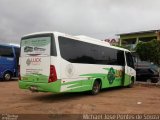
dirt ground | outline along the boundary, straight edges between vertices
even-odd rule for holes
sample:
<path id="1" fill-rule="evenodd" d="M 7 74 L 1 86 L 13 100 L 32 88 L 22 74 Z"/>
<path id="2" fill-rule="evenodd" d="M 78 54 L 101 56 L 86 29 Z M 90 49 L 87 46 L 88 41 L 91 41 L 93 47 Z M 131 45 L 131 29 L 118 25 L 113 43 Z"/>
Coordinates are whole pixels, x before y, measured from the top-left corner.
<path id="1" fill-rule="evenodd" d="M 92 96 L 85 93 L 67 93 L 63 94 L 41 93 L 33 93 L 27 90 L 22 90 L 18 88 L 18 82 L 16 81 L 10 81 L 6 82 L 0 82 L 0 113 L 19 114 L 58 114 L 84 114 L 89 113 L 87 114 L 97 113 L 95 114 L 102 113 L 108 114 L 110 113 L 115 114 L 113 113 L 126 114 L 132 113 L 141 114 L 159 114 L 160 112 L 160 88 L 152 86 L 153 87 L 147 87 L 136 85 L 132 88 L 118 88 L 108 89 L 101 91 L 101 93 L 95 96 Z"/>

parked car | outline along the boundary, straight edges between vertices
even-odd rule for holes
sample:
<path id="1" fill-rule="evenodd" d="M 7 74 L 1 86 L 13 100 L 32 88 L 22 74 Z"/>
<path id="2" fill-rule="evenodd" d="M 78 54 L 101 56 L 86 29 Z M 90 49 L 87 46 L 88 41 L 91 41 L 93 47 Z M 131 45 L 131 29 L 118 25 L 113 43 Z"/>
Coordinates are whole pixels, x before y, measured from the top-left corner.
<path id="1" fill-rule="evenodd" d="M 159 72 L 156 70 L 152 68 L 137 68 L 136 71 L 136 80 L 139 81 L 144 81 L 148 82 L 157 83 L 159 80 Z"/>
<path id="2" fill-rule="evenodd" d="M 159 80 L 159 75 L 158 71 L 152 68 L 137 68 L 136 71 L 136 80 L 139 81 L 144 81 L 148 82 L 157 83 Z"/>

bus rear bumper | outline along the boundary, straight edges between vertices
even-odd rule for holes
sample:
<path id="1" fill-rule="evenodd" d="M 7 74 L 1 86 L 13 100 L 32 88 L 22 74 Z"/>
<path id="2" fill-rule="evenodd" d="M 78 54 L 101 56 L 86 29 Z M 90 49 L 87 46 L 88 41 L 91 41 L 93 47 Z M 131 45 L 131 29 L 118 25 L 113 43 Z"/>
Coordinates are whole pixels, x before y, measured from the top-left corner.
<path id="1" fill-rule="evenodd" d="M 32 82 L 22 81 L 20 79 L 19 84 L 19 88 L 22 89 L 26 89 L 37 92 L 51 92 L 56 93 L 60 92 L 61 80 L 58 80 L 54 82 L 50 83 L 36 83 Z"/>

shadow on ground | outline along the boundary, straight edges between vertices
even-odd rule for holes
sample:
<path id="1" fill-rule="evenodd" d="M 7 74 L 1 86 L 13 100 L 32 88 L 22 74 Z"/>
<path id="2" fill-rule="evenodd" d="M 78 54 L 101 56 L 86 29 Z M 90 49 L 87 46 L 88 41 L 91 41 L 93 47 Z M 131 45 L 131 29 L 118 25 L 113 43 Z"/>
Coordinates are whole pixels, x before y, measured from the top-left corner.
<path id="1" fill-rule="evenodd" d="M 18 81 L 18 79 L 16 79 L 6 80 L 8 81 L 1 79 L 0 78 L 0 82 L 9 82 Z"/>
<path id="2" fill-rule="evenodd" d="M 93 97 L 94 100 L 94 96 L 102 95 L 103 94 L 107 92 L 109 92 L 123 90 L 126 88 L 122 87 L 113 87 L 115 88 L 110 88 L 101 90 L 99 94 L 95 95 L 90 94 L 90 93 L 89 91 L 85 92 L 81 92 L 67 93 L 60 93 L 54 94 L 50 93 L 46 93 L 46 95 L 44 94 L 34 96 L 34 95 L 33 93 L 33 97 L 29 98 L 36 101 L 46 102 L 50 103 L 51 102 L 63 102 L 61 101 L 65 102 L 63 101 L 74 100 L 72 99 L 76 100 L 77 98 L 77 100 L 83 97 Z"/>

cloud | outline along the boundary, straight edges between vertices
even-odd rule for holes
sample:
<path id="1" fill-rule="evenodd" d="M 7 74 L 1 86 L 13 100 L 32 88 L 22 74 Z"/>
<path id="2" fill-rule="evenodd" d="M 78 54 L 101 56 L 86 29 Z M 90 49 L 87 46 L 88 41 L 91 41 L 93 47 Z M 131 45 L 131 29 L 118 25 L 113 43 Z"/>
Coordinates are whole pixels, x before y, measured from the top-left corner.
<path id="1" fill-rule="evenodd" d="M 74 35 L 82 34 L 100 39 L 104 39 L 110 36 L 113 36 L 118 33 L 130 32 L 142 30 L 159 29 L 160 27 L 160 17 L 159 13 L 160 9 L 160 1 L 158 0 L 126 0 L 44 0 L 46 1 L 38 0 L 1 0 L 0 3 L 0 42 L 8 42 L 19 43 L 21 37 L 25 34 L 40 31 L 56 31 L 63 32 Z"/>

